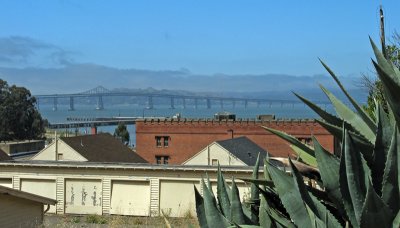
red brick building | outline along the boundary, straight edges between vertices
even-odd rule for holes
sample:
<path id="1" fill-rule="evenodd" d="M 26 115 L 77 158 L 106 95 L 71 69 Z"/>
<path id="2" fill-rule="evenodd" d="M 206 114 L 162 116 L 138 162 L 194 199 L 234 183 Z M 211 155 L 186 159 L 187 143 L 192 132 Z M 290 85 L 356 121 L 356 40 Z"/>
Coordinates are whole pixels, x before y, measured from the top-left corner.
<path id="1" fill-rule="evenodd" d="M 153 119 L 145 119 L 136 121 L 136 152 L 150 163 L 157 163 L 180 164 L 188 159 L 214 141 L 243 136 L 247 137 L 274 156 L 286 157 L 294 153 L 287 142 L 265 130 L 260 126 L 265 126 L 282 131 L 294 136 L 303 141 L 307 142 L 311 142 L 311 135 L 314 135 L 326 149 L 333 151 L 334 143 L 334 137 L 314 120 L 273 120 L 269 121 L 245 120 L 227 120 L 185 119 L 169 119 L 165 120 Z"/>

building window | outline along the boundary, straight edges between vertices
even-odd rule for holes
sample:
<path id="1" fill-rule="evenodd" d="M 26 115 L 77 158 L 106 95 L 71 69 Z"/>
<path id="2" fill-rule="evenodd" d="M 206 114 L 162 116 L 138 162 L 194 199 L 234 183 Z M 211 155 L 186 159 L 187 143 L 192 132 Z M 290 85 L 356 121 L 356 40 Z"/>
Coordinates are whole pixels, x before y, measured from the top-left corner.
<path id="1" fill-rule="evenodd" d="M 63 160 L 63 154 L 62 153 L 58 153 L 57 156 L 57 160 L 60 160 L 58 161 Z"/>
<path id="2" fill-rule="evenodd" d="M 164 136 L 164 147 L 168 147 L 169 145 L 169 136 Z"/>
<path id="3" fill-rule="evenodd" d="M 312 146 L 312 141 L 311 137 L 298 137 L 297 139 L 301 142 L 307 145 Z"/>
<path id="4" fill-rule="evenodd" d="M 212 166 L 217 166 L 218 164 L 218 159 L 212 159 Z"/>
<path id="5" fill-rule="evenodd" d="M 159 136 L 157 136 L 155 137 L 156 141 L 156 145 L 157 147 L 161 147 L 161 137 Z"/>
<path id="6" fill-rule="evenodd" d="M 155 156 L 156 160 L 156 164 L 168 164 L 169 158 L 169 156 Z"/>

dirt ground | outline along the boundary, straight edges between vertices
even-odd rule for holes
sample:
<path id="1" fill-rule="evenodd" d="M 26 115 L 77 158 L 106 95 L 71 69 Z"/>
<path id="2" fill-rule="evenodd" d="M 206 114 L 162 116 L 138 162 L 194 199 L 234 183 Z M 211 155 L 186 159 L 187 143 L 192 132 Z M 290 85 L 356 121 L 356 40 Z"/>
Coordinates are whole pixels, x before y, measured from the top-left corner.
<path id="1" fill-rule="evenodd" d="M 156 227 L 167 227 L 166 223 L 163 217 L 142 217 L 120 216 L 115 216 L 83 215 L 82 216 L 76 215 L 45 215 L 43 225 L 40 227 L 47 228 L 65 228 L 87 228 L 120 227 L 147 227 L 151 228 Z M 166 218 L 172 227 L 191 227 L 195 228 L 199 227 L 198 223 L 196 218 Z"/>

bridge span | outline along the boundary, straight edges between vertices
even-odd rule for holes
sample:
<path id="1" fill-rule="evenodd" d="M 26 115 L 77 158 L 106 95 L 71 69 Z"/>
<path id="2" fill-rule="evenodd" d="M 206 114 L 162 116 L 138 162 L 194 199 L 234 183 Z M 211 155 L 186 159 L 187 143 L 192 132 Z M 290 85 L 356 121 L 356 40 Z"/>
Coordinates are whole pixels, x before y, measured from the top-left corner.
<path id="1" fill-rule="evenodd" d="M 35 95 L 38 105 L 40 105 L 40 101 L 44 99 L 51 99 L 53 104 L 53 109 L 55 112 L 58 108 L 58 99 L 69 99 L 69 110 L 75 110 L 75 98 L 88 98 L 92 97 L 97 98 L 96 110 L 100 110 L 104 109 L 104 104 L 103 97 L 142 97 L 147 98 L 147 109 L 153 109 L 155 105 L 154 102 L 154 98 L 162 98 L 168 102 L 171 109 L 174 109 L 178 100 L 179 100 L 183 108 L 187 108 L 188 101 L 192 103 L 195 109 L 199 108 L 200 106 L 204 106 L 209 110 L 213 105 L 219 105 L 222 109 L 228 104 L 235 108 L 239 104 L 246 109 L 250 104 L 259 107 L 263 105 L 270 108 L 272 104 L 289 105 L 293 105 L 303 103 L 298 100 L 289 100 L 250 98 L 228 97 L 191 95 L 182 95 L 153 92 L 119 92 L 111 91 L 101 86 L 95 88 L 82 93 L 60 94 Z M 331 104 L 326 101 L 315 101 L 316 104 L 323 105 Z"/>

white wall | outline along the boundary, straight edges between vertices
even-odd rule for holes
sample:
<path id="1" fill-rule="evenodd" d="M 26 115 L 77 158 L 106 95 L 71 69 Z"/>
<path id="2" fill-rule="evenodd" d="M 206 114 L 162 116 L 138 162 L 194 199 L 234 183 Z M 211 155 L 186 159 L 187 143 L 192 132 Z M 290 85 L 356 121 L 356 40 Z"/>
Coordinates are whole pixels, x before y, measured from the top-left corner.
<path id="1" fill-rule="evenodd" d="M 82 156 L 61 140 L 57 140 L 57 153 L 61 153 L 63 158 L 62 161 L 87 161 L 87 159 Z M 52 161 L 56 160 L 56 147 L 55 143 L 53 143 L 38 153 L 38 154 L 31 158 L 31 160 L 52 160 Z"/>
<path id="2" fill-rule="evenodd" d="M 182 164 L 187 165 L 212 165 L 212 160 L 216 158 L 219 162 L 221 166 L 226 166 L 230 165 L 235 166 L 247 166 L 247 165 L 237 158 L 235 157 L 217 143 L 212 143 L 207 147 L 202 150 L 197 154 L 187 161 Z"/>

